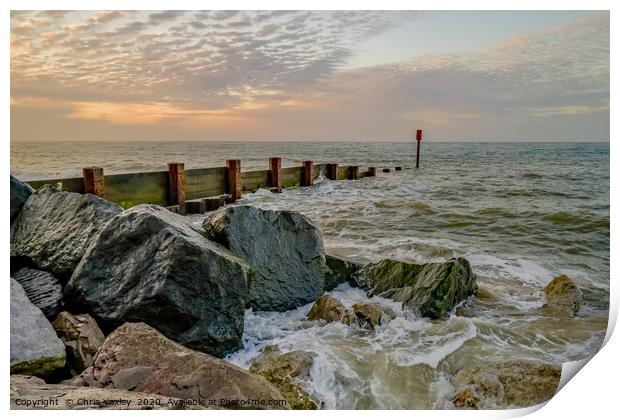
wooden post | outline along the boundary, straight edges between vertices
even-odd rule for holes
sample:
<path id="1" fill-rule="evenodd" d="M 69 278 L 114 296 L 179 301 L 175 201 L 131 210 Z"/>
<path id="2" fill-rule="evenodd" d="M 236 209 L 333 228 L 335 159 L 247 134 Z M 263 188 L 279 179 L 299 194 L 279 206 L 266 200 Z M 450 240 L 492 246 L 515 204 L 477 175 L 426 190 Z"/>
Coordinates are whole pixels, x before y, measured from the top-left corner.
<path id="1" fill-rule="evenodd" d="M 83 173 L 84 189 L 85 193 L 93 194 L 99 197 L 104 197 L 105 187 L 104 179 L 103 168 L 99 167 L 89 167 L 87 168 L 83 168 Z"/>
<path id="2" fill-rule="evenodd" d="M 312 174 L 313 170 L 313 161 L 304 160 L 306 161 L 302 161 L 302 169 L 301 186 L 312 186 L 313 184 L 313 178 Z"/>
<path id="3" fill-rule="evenodd" d="M 227 191 L 230 195 L 233 202 L 241 198 L 241 193 L 240 160 L 236 159 L 231 160 L 227 160 L 226 163 L 227 172 L 226 170 L 227 187 Z"/>
<path id="4" fill-rule="evenodd" d="M 168 163 L 167 168 L 168 166 L 170 205 L 179 205 L 179 214 L 186 215 L 186 203 L 185 182 L 184 163 Z"/>
<path id="5" fill-rule="evenodd" d="M 269 186 L 275 188 L 275 192 L 279 193 L 282 191 L 281 182 L 281 157 L 270 157 L 269 160 Z"/>
<path id="6" fill-rule="evenodd" d="M 367 172 L 369 177 L 373 177 L 376 176 L 376 167 L 368 167 L 368 171 Z"/>
<path id="7" fill-rule="evenodd" d="M 419 128 L 416 132 L 417 147 L 416 160 L 416 168 L 419 168 L 420 148 L 420 146 L 422 139 L 422 130 L 420 129 Z"/>
<path id="8" fill-rule="evenodd" d="M 326 177 L 331 180 L 336 180 L 337 178 L 338 164 L 332 163 L 328 163 L 326 167 Z"/>
<path id="9" fill-rule="evenodd" d="M 356 180 L 358 179 L 359 171 L 359 166 L 349 166 L 349 174 L 348 179 L 351 180 Z"/>

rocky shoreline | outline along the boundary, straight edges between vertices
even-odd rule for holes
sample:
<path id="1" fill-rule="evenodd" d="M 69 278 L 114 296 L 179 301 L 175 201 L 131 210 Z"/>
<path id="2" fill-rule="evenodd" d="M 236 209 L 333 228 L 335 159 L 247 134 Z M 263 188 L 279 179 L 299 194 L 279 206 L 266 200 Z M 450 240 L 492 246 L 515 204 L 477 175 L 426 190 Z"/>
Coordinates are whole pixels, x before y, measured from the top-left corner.
<path id="1" fill-rule="evenodd" d="M 88 401 L 122 398 L 136 403 L 123 408 L 267 408 L 315 409 L 322 407 L 303 386 L 312 366 L 313 352 L 284 352 L 268 346 L 247 371 L 221 359 L 242 346 L 245 310 L 286 311 L 314 302 L 306 317 L 317 322 L 353 324 L 371 330 L 395 317 L 393 310 L 370 301 L 348 307 L 325 293 L 344 283 L 365 291 L 368 297 L 379 296 L 400 303 L 420 316 L 443 322 L 466 299 L 492 299 L 478 284 L 468 260 L 459 257 L 442 263 L 416 264 L 388 259 L 364 265 L 325 254 L 321 232 L 309 219 L 298 212 L 267 210 L 247 205 L 229 205 L 206 215 L 201 229 L 186 218 L 155 205 L 139 205 L 128 210 L 93 195 L 63 192 L 47 185 L 35 191 L 11 175 L 11 408 L 39 408 L 18 403 L 26 398 L 52 392 L 58 395 L 80 395 Z M 455 408 L 480 408 L 480 400 L 492 400 L 497 407 L 528 406 L 551 399 L 560 378 L 560 367 L 518 360 L 459 372 L 453 379 Z M 548 299 L 545 309 L 574 317 L 583 303 L 580 291 L 567 276 L 558 276 L 544 290 Z M 68 408 L 115 408 L 92 403 Z M 151 399 L 155 403 L 142 407 L 136 402 Z M 536 388 L 535 393 L 526 393 L 527 383 Z"/>

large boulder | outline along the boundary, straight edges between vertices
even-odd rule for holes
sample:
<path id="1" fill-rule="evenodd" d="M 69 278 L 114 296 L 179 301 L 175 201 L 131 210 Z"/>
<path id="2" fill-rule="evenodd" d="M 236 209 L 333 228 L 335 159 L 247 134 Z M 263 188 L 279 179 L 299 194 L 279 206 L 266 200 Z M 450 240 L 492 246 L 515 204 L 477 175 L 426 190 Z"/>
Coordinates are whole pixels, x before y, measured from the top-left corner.
<path id="1" fill-rule="evenodd" d="M 65 311 L 60 313 L 52 324 L 58 336 L 66 346 L 67 356 L 67 363 L 74 373 L 79 373 L 91 365 L 97 352 L 105 340 L 105 336 L 98 326 L 95 320 L 88 314 L 73 315 Z"/>
<path id="2" fill-rule="evenodd" d="M 339 285 L 345 283 L 354 284 L 354 274 L 364 266 L 352 261 L 340 258 L 334 256 L 326 255 L 325 291 L 331 291 Z"/>
<path id="3" fill-rule="evenodd" d="M 457 392 L 452 400 L 455 406 L 461 408 L 487 409 L 512 407 L 512 408 L 533 406 L 547 401 L 552 398 L 559 384 L 561 373 L 561 367 L 552 365 L 522 361 L 515 361 L 476 367 L 459 371 L 452 380 Z"/>
<path id="4" fill-rule="evenodd" d="M 184 400 L 151 394 L 132 392 L 124 390 L 92 388 L 88 387 L 79 387 L 62 384 L 47 384 L 40 378 L 22 375 L 10 375 L 10 409 L 15 410 L 39 410 L 104 409 L 124 410 L 157 409 L 172 409 L 205 408 L 186 404 Z"/>
<path id="5" fill-rule="evenodd" d="M 30 195 L 11 227 L 11 256 L 31 259 L 40 268 L 51 272 L 61 280 L 66 281 L 72 273 L 86 250 L 110 219 L 121 212 L 122 208 L 117 205 L 90 194 L 82 194 L 59 191 L 53 187 L 46 185 Z"/>
<path id="6" fill-rule="evenodd" d="M 108 336 L 97 354 L 92 366 L 87 368 L 71 385 L 96 387 L 110 389 L 121 389 L 186 399 L 201 399 L 213 401 L 218 405 L 225 408 L 288 408 L 284 403 L 279 405 L 273 403 L 284 400 L 282 396 L 274 386 L 263 378 L 215 357 L 188 349 L 172 341 L 144 323 L 127 323 L 118 328 Z M 243 405 L 250 401 L 264 401 L 266 405 L 255 404 Z"/>
<path id="7" fill-rule="evenodd" d="M 209 214 L 203 224 L 209 238 L 222 244 L 249 262 L 253 272 L 252 279 L 249 286 L 249 306 L 255 310 L 268 311 L 283 311 L 293 309 L 313 301 L 323 294 L 325 281 L 325 258 L 322 238 L 319 231 L 309 219 L 297 212 L 266 210 L 250 206 L 228 206 Z"/>
<path id="8" fill-rule="evenodd" d="M 583 297 L 580 290 L 570 278 L 565 275 L 561 275 L 553 279 L 544 289 L 543 289 L 547 299 L 547 305 L 554 308 L 557 308 L 570 314 L 576 314 L 583 304 Z"/>
<path id="9" fill-rule="evenodd" d="M 357 284 L 368 291 L 369 296 L 377 295 L 400 302 L 405 306 L 417 312 L 422 316 L 436 319 L 446 317 L 454 306 L 476 292 L 477 287 L 476 278 L 468 261 L 463 258 L 456 258 L 443 263 L 414 264 L 390 259 L 386 259 L 366 266 L 355 274 Z"/>
<path id="10" fill-rule="evenodd" d="M 54 277 L 51 273 L 26 267 L 24 267 L 12 274 L 12 277 L 20 283 L 24 289 L 30 301 L 41 310 L 48 319 L 52 320 L 57 316 L 61 309 L 63 302 L 62 286 L 59 280 Z"/>
<path id="11" fill-rule="evenodd" d="M 22 286 L 11 277 L 10 304 L 10 368 L 11 374 L 48 375 L 65 366 L 65 346 L 57 336 L 53 328 L 40 309 L 30 302 Z"/>
<path id="12" fill-rule="evenodd" d="M 88 250 L 65 288 L 65 298 L 76 311 L 90 312 L 106 332 L 126 322 L 144 321 L 168 337 L 190 348 L 221 356 L 241 347 L 247 292 L 247 264 L 224 247 L 205 238 L 198 227 L 193 226 L 186 218 L 155 205 L 138 205 L 118 215 L 109 222 Z"/>
<path id="13" fill-rule="evenodd" d="M 10 223 L 12 224 L 22 208 L 22 207 L 28 198 L 34 191 L 29 185 L 25 183 L 10 175 Z"/>
<path id="14" fill-rule="evenodd" d="M 250 372 L 261 375 L 276 386 L 289 403 L 292 409 L 318 409 L 317 404 L 312 399 L 309 394 L 304 388 L 304 384 L 310 382 L 310 373 L 316 353 L 299 350 L 283 353 L 278 350 L 276 346 L 269 346 L 264 349 L 262 353 L 252 364 L 250 368 Z"/>

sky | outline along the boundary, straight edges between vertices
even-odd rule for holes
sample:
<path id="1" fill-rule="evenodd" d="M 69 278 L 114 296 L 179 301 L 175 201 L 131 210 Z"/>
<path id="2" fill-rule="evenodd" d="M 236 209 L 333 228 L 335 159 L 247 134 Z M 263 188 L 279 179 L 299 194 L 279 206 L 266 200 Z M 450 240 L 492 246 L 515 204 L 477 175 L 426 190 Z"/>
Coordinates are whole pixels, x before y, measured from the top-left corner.
<path id="1" fill-rule="evenodd" d="M 424 129 L 425 139 L 442 141 L 609 141 L 610 25 L 608 12 L 592 11 L 128 11 L 12 11 L 11 16 L 11 141 L 411 141 L 416 129 Z"/>

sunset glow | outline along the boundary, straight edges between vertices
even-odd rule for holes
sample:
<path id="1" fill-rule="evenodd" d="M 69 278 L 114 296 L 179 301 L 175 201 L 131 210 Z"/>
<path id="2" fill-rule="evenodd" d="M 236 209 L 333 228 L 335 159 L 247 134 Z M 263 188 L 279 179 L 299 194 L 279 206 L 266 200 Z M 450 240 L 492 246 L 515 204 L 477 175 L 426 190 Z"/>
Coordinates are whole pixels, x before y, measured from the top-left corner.
<path id="1" fill-rule="evenodd" d="M 116 140 L 352 140 L 371 141 L 410 140 L 413 128 L 424 127 L 429 140 L 609 140 L 609 14 L 605 12 L 361 12 L 94 11 L 90 12 L 41 11 L 11 13 L 11 141 Z"/>

